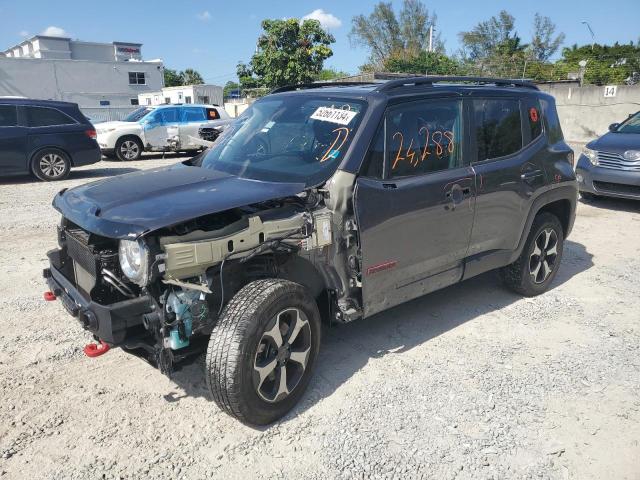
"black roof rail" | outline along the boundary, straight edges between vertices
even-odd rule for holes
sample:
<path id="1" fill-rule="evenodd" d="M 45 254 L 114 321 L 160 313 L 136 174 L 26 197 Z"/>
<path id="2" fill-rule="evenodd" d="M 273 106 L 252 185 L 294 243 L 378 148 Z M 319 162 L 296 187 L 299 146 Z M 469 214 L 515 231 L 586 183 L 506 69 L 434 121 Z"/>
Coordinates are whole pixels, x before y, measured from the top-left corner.
<path id="1" fill-rule="evenodd" d="M 434 83 L 442 82 L 463 83 L 471 83 L 479 85 L 492 84 L 499 86 L 506 86 L 521 87 L 539 90 L 537 86 L 530 82 L 522 80 L 484 77 L 466 76 L 424 76 L 422 77 L 408 77 L 395 80 L 390 80 L 381 84 L 375 90 L 379 92 L 387 92 L 396 88 L 409 85 L 417 86 L 421 85 L 428 86 L 433 86 Z"/>
<path id="2" fill-rule="evenodd" d="M 269 93 L 271 94 L 299 90 L 319 88 L 328 87 L 337 87 L 360 86 L 368 86 L 377 84 L 377 82 L 360 82 L 354 81 L 352 82 L 320 82 L 299 84 L 289 85 L 281 87 L 276 88 Z"/>

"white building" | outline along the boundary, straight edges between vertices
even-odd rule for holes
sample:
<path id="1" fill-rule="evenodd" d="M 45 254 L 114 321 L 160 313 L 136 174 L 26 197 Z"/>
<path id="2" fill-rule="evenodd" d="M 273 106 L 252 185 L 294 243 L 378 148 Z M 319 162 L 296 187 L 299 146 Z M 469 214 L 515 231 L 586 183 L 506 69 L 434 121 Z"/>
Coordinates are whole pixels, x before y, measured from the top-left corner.
<path id="1" fill-rule="evenodd" d="M 83 110 L 96 108 L 131 107 L 138 104 L 138 95 L 145 92 L 160 90 L 164 85 L 162 60 L 142 61 L 141 44 L 125 42 L 101 43 L 79 41 L 66 38 L 37 35 L 0 53 L 0 96 L 22 96 L 31 98 L 63 100 L 78 103 Z"/>
<path id="2" fill-rule="evenodd" d="M 202 104 L 223 105 L 223 88 L 220 86 L 208 84 L 168 87 L 164 87 L 161 91 L 142 93 L 138 95 L 139 105 L 149 105 L 172 104 L 184 103 L 188 104 L 193 103 Z"/>

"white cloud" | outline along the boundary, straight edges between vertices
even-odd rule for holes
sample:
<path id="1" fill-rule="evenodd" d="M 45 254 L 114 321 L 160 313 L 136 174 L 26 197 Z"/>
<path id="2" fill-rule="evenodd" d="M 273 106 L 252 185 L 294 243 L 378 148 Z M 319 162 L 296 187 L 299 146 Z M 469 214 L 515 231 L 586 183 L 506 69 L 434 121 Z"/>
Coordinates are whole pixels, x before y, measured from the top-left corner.
<path id="1" fill-rule="evenodd" d="M 201 13 L 199 13 L 196 15 L 199 20 L 204 21 L 208 21 L 211 19 L 211 15 L 210 12 L 205 10 Z"/>
<path id="2" fill-rule="evenodd" d="M 29 37 L 30 35 L 30 33 L 29 32 L 25 30 L 22 30 L 19 32 L 19 36 L 24 37 Z"/>
<path id="3" fill-rule="evenodd" d="M 331 13 L 326 12 L 322 9 L 317 9 L 302 17 L 302 20 L 310 19 L 314 19 L 319 21 L 323 28 L 328 29 L 326 30 L 339 28 L 342 24 L 342 21 Z"/>
<path id="4" fill-rule="evenodd" d="M 55 26 L 50 26 L 45 29 L 45 30 L 41 32 L 41 35 L 47 36 L 60 37 L 64 37 L 68 36 L 67 32 L 63 29 L 59 27 Z"/>

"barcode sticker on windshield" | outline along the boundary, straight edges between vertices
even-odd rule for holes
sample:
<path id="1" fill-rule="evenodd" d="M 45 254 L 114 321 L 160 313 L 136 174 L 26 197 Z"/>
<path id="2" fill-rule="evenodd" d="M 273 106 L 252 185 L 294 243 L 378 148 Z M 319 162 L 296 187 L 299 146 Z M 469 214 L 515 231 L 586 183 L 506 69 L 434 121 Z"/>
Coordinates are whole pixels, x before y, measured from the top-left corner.
<path id="1" fill-rule="evenodd" d="M 343 125 L 348 125 L 351 121 L 357 114 L 357 112 L 347 110 L 339 109 L 328 107 L 319 107 L 311 116 L 310 118 L 316 120 L 325 121 L 335 123 Z"/>

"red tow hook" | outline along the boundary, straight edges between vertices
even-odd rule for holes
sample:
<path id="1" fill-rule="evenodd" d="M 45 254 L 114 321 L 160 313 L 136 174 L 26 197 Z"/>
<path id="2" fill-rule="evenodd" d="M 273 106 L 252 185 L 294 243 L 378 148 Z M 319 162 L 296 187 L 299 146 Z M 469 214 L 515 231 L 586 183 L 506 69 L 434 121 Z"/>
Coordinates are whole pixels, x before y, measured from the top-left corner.
<path id="1" fill-rule="evenodd" d="M 54 301 L 58 298 L 56 296 L 53 292 L 49 291 L 45 291 L 47 292 L 44 292 L 44 300 L 47 301 Z"/>
<path id="2" fill-rule="evenodd" d="M 108 344 L 101 340 L 99 344 L 90 343 L 86 345 L 83 349 L 85 355 L 92 358 L 97 357 L 104 354 L 110 350 L 110 346 Z"/>

